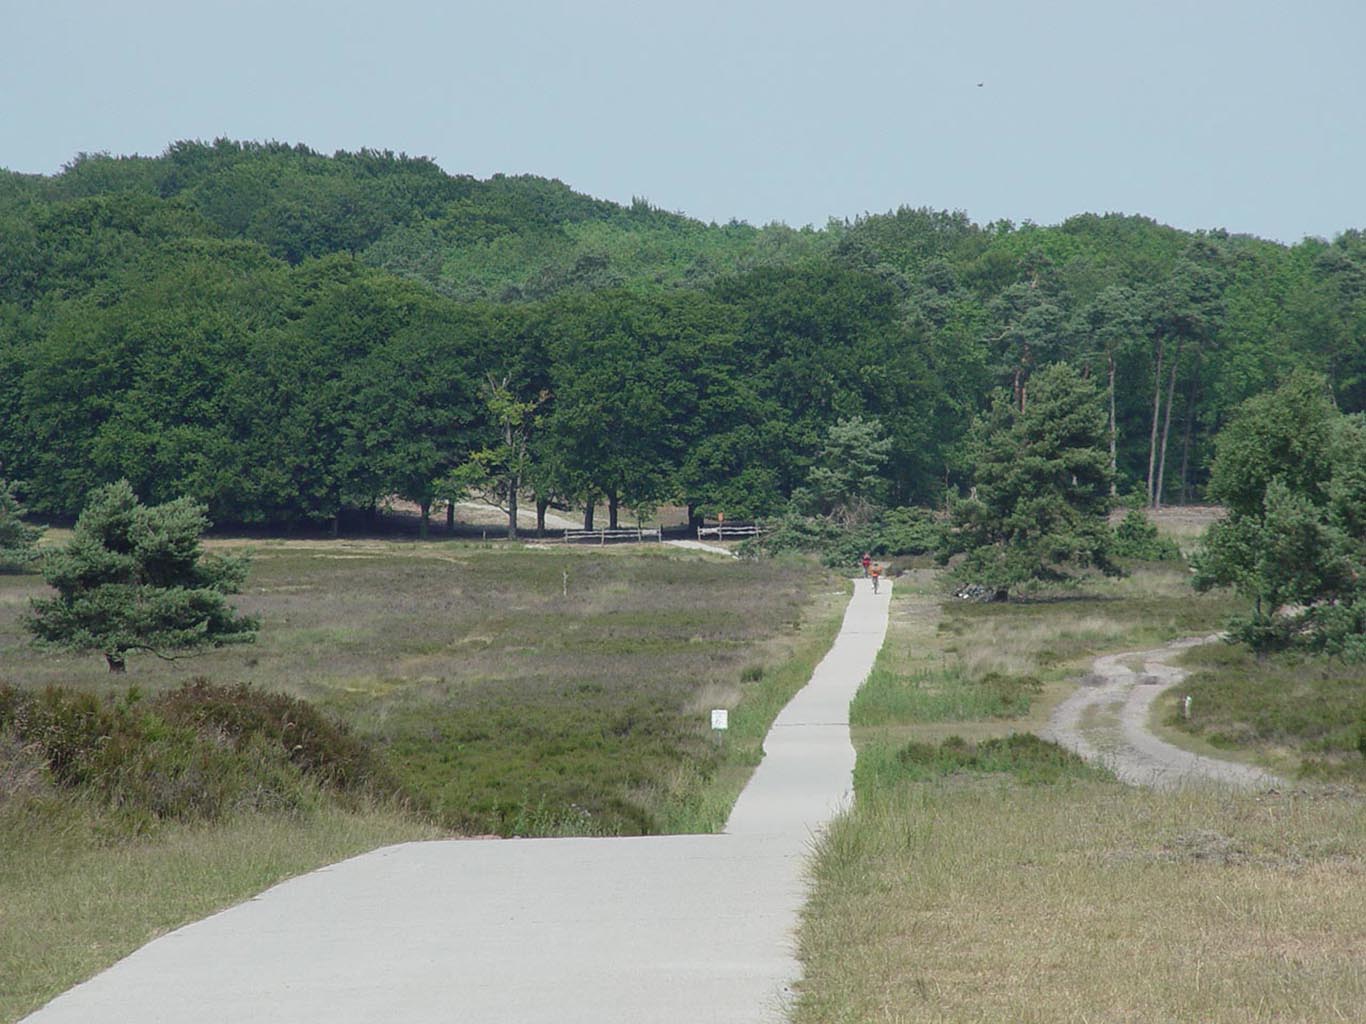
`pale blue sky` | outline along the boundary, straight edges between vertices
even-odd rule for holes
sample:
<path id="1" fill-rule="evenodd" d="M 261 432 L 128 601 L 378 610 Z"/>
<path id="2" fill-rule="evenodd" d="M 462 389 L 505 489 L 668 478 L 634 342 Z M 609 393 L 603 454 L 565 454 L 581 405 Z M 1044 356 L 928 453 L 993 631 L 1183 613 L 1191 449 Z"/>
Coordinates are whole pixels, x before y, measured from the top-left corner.
<path id="1" fill-rule="evenodd" d="M 973 219 L 1054 222 L 1082 211 L 1141 213 L 1183 228 L 1221 227 L 1291 242 L 1366 225 L 1366 4 L 1358 0 L 1147 0 L 809 2 L 427 2 L 118 0 L 0 0 L 0 167 L 51 174 L 79 151 L 156 154 L 177 138 L 298 140 L 324 152 L 367 146 L 430 156 L 451 173 L 527 172 L 560 178 L 581 191 L 623 202 L 637 196 L 706 220 L 784 221 L 795 226 L 907 205 L 965 210 Z"/>

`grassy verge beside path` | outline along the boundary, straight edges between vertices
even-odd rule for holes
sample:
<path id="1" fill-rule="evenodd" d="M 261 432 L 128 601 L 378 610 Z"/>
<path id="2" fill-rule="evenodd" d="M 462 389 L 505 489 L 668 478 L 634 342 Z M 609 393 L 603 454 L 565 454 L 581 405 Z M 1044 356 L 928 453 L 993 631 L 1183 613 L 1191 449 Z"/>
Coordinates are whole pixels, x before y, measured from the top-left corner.
<path id="1" fill-rule="evenodd" d="M 1203 790 L 1159 794 L 1124 787 L 1074 757 L 1028 736 L 1098 654 L 1157 646 L 1168 639 L 1215 630 L 1229 610 L 1225 598 L 1190 594 L 1179 567 L 1157 567 L 1053 601 L 979 607 L 942 599 L 931 576 L 903 580 L 894 598 L 891 628 L 876 672 L 852 708 L 858 757 L 855 809 L 833 825 L 820 844 L 800 937 L 804 974 L 795 1024 L 894 1022 L 1274 1022 L 1355 1020 L 1366 997 L 1366 802 L 1357 790 L 1308 790 L 1258 796 Z"/>
<path id="2" fill-rule="evenodd" d="M 1162 795 L 1098 781 L 1029 786 L 1007 777 L 970 783 L 958 778 L 860 793 L 858 811 L 837 824 L 823 843 L 801 945 L 806 971 L 798 1022 L 1125 1022 L 1326 1022 L 1358 1019 L 1366 998 L 1363 934 L 1366 806 L 1341 799 L 1227 797 L 1202 791 Z"/>

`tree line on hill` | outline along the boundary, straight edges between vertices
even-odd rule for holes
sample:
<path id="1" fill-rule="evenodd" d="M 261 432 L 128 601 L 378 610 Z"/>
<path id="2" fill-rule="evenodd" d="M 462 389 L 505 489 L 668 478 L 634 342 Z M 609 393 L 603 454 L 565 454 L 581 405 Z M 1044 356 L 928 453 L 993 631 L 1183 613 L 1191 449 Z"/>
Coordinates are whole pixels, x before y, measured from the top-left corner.
<path id="1" fill-rule="evenodd" d="M 18 480 L 26 506 L 44 516 L 74 516 L 94 486 L 124 478 L 151 503 L 189 495 L 219 524 L 335 523 L 399 495 L 428 511 L 480 484 L 568 506 L 646 509 L 667 501 L 730 517 L 771 514 L 820 483 L 823 463 L 851 430 L 886 448 L 872 490 L 892 505 L 937 503 L 975 481 L 973 418 L 1001 403 L 1028 418 L 1039 374 L 1064 361 L 1104 394 L 1107 480 L 1155 505 L 1204 496 L 1215 436 L 1239 405 L 1304 366 L 1323 374 L 1332 404 L 1344 414 L 1366 409 L 1366 234 L 1286 245 L 1218 231 L 1185 233 L 1140 217 L 1082 214 L 1056 226 L 975 224 L 963 214 L 909 208 L 812 229 L 703 224 L 635 200 L 629 207 L 592 199 L 544 178 L 449 176 L 430 161 L 371 151 L 323 156 L 300 146 L 179 142 L 154 159 L 81 155 L 55 177 L 0 174 L 0 477 Z"/>

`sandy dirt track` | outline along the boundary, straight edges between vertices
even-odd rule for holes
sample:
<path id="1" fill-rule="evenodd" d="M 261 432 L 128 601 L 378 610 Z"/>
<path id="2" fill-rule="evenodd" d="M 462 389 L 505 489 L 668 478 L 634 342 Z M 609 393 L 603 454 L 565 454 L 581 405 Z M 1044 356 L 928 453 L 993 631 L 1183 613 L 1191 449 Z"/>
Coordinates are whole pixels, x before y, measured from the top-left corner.
<path id="1" fill-rule="evenodd" d="M 1168 789 L 1205 782 L 1245 789 L 1270 789 L 1285 785 L 1283 780 L 1257 767 L 1191 753 L 1157 738 L 1148 727 L 1153 702 L 1162 693 L 1181 682 L 1188 673 L 1168 663 L 1178 653 L 1194 646 L 1218 640 L 1217 636 L 1177 640 L 1159 649 L 1102 656 L 1094 661 L 1092 672 L 1073 695 L 1056 707 L 1042 735 L 1068 748 L 1088 760 L 1106 765 L 1126 784 Z"/>

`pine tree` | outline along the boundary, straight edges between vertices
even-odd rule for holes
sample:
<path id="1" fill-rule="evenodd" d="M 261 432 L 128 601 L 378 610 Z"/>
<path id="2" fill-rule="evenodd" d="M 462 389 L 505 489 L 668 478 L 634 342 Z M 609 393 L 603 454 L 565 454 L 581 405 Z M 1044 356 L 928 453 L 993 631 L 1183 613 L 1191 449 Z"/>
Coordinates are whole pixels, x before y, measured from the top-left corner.
<path id="1" fill-rule="evenodd" d="M 1066 364 L 1054 364 L 1032 377 L 1028 402 L 1022 410 L 1010 395 L 1000 394 L 990 413 L 975 423 L 967 448 L 974 472 L 975 496 L 955 504 L 948 550 L 968 552 L 958 574 L 993 590 L 998 600 L 1005 600 L 1011 588 L 1025 583 L 1070 581 L 1076 569 L 1092 567 L 1111 574 L 1119 573 L 1111 558 L 1112 533 L 1108 526 L 1111 474 L 1107 444 L 1107 425 L 1101 392 Z"/>
<path id="2" fill-rule="evenodd" d="M 41 529 L 26 524 L 23 520 L 23 507 L 13 493 L 13 484 L 0 479 L 0 572 L 24 571 L 38 556 L 36 545 L 42 533 Z"/>
<path id="3" fill-rule="evenodd" d="M 128 651 L 148 651 L 168 658 L 173 653 L 254 640 L 258 622 L 236 613 L 223 596 L 239 592 L 247 573 L 247 558 L 204 554 L 199 539 L 208 525 L 205 508 L 184 497 L 156 506 L 142 506 L 126 480 L 95 489 L 76 525 L 72 541 L 46 558 L 43 574 L 58 596 L 34 601 L 27 625 L 41 644 L 78 651 L 98 651 L 104 655 L 111 672 L 124 672 Z"/>

